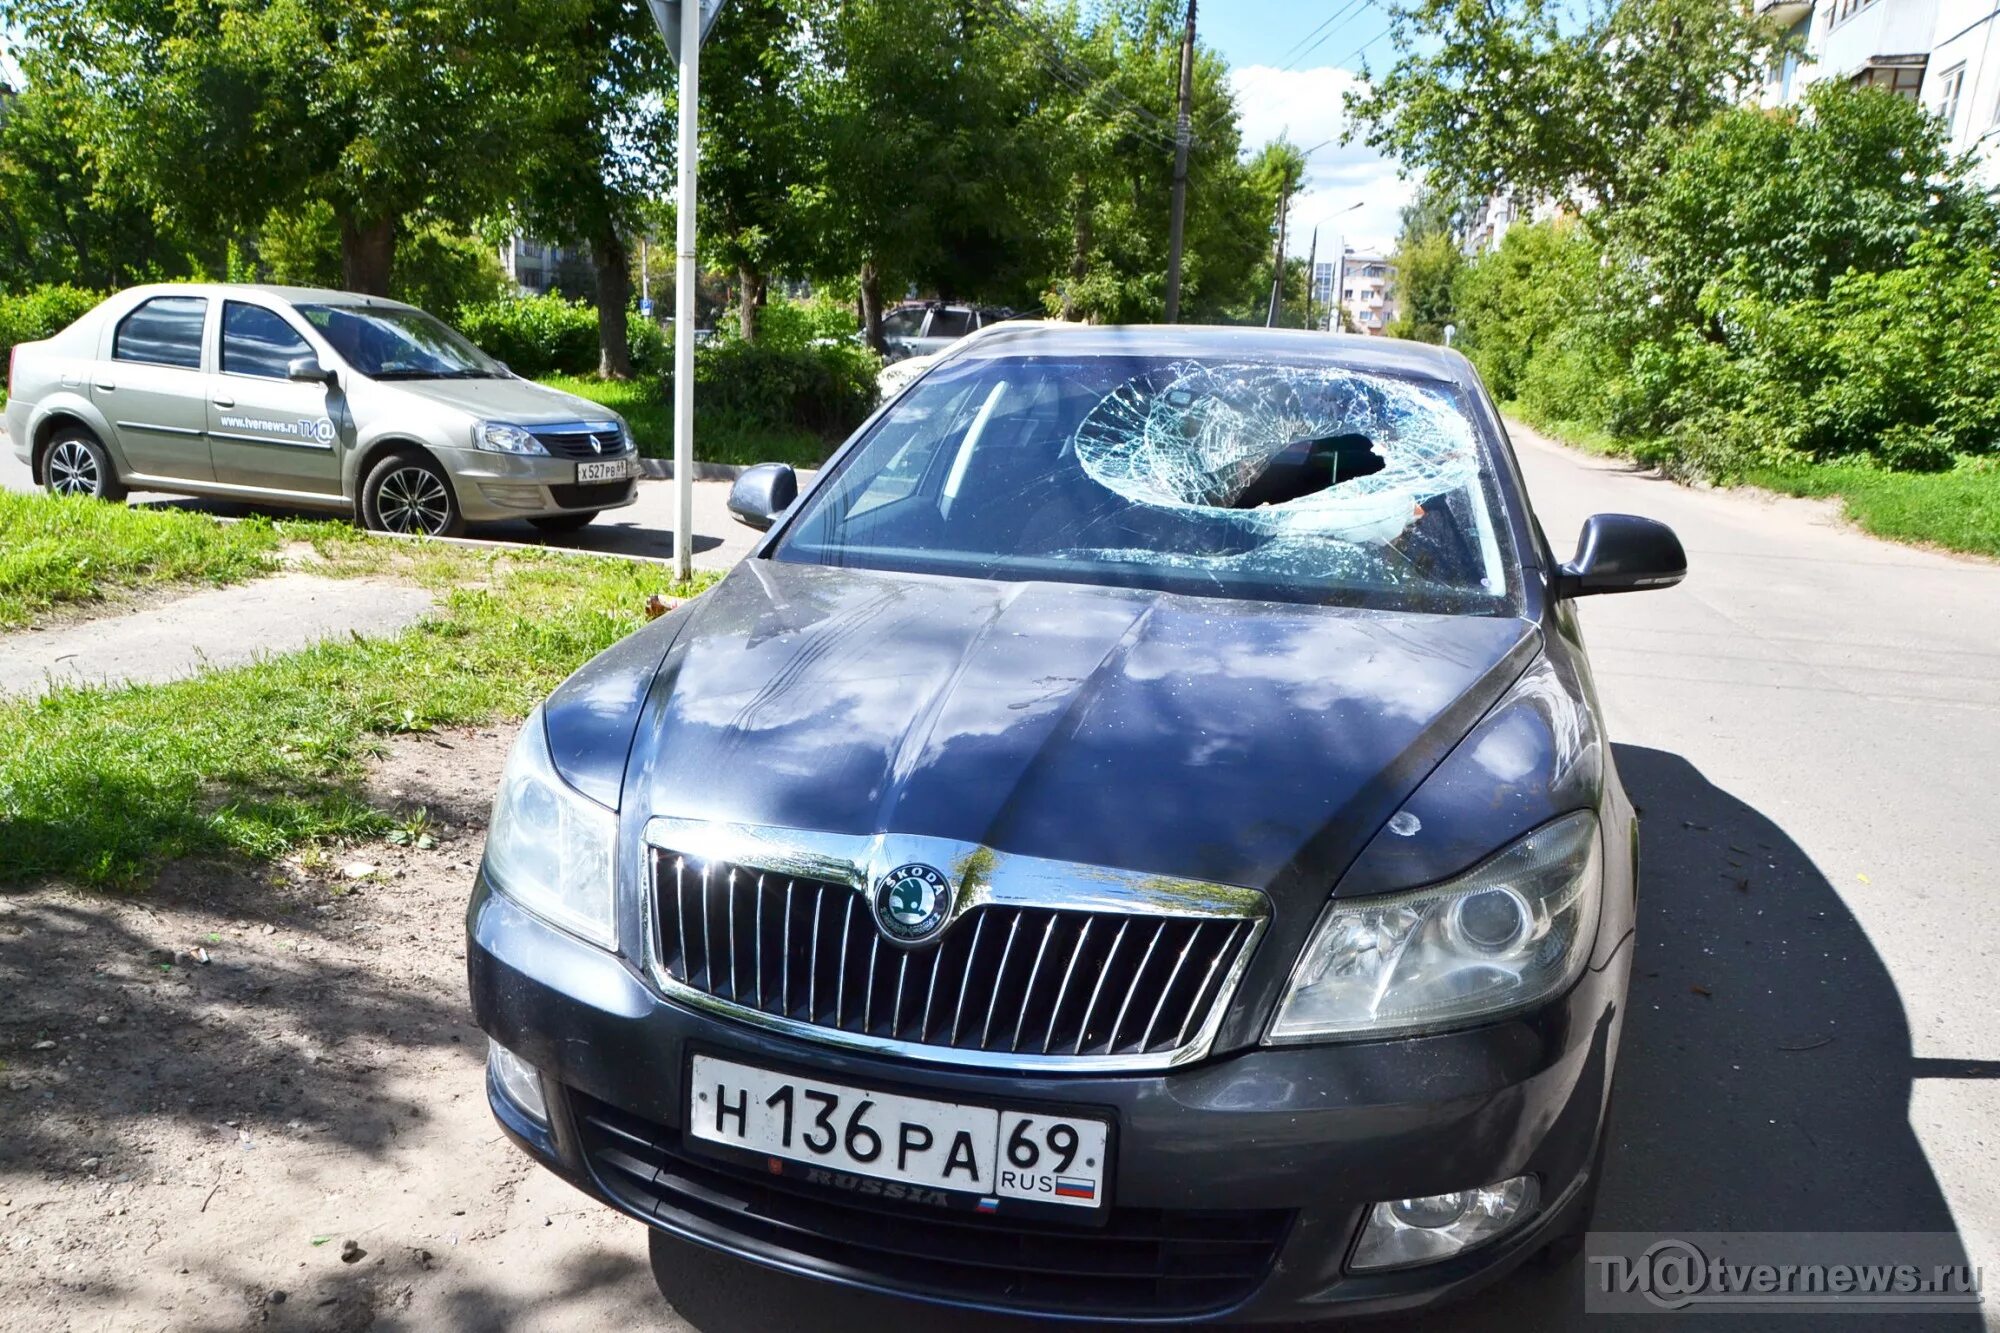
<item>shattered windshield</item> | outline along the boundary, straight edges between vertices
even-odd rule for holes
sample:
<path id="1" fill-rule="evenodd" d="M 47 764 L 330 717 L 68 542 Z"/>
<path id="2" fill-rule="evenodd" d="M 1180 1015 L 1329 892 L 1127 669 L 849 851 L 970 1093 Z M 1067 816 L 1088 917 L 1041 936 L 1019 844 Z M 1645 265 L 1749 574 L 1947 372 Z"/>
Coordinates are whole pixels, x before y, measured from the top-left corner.
<path id="1" fill-rule="evenodd" d="M 1454 611 L 1500 612 L 1513 603 L 1515 580 L 1485 453 L 1456 386 L 1329 364 L 1089 355 L 974 359 L 934 372 L 894 405 L 811 498 L 774 553 L 780 560 L 995 578 L 1082 581 L 1203 594 Z"/>

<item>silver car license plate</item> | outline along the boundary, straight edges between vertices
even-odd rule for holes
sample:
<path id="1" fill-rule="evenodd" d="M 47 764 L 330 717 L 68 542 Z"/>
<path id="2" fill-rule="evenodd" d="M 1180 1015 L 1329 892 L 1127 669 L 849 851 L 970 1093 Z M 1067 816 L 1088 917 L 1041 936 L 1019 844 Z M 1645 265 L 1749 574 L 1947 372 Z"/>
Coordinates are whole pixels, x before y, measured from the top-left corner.
<path id="1" fill-rule="evenodd" d="M 581 462 L 577 464 L 576 479 L 579 484 L 595 483 L 624 480 L 629 474 L 629 460 L 620 459 L 611 461 Z"/>
<path id="2" fill-rule="evenodd" d="M 697 1054 L 692 1062 L 689 1132 L 696 1139 L 769 1157 L 887 1181 L 973 1196 L 977 1209 L 995 1212 L 1004 1199 L 1096 1210 L 1104 1204 L 1109 1134 L 1107 1123 L 1095 1117 L 1001 1109 L 899 1095 L 772 1071 Z"/>

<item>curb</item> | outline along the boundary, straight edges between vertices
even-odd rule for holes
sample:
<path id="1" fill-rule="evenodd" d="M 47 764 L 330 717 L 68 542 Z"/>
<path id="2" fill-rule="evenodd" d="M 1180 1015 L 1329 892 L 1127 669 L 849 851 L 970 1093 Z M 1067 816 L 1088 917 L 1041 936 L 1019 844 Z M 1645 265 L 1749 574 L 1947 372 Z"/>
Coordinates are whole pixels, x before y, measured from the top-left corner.
<path id="1" fill-rule="evenodd" d="M 735 481 L 746 469 L 746 465 L 720 464 L 696 460 L 693 465 L 693 478 L 698 481 Z M 671 480 L 674 476 L 674 466 L 671 459 L 642 458 L 637 460 L 641 468 L 640 477 L 646 480 Z"/>

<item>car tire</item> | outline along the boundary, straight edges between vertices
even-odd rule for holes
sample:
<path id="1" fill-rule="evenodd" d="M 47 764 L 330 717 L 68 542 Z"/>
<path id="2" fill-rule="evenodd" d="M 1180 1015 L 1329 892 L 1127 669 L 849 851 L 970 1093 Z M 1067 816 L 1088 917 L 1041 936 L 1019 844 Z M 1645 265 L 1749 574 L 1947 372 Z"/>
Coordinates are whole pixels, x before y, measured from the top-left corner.
<path id="1" fill-rule="evenodd" d="M 60 431 L 51 442 L 42 461 L 43 481 L 49 492 L 58 495 L 88 496 L 111 502 L 123 501 L 128 491 L 120 481 L 108 452 L 92 434 L 80 427 Z"/>
<path id="2" fill-rule="evenodd" d="M 589 511 L 585 512 L 539 516 L 530 518 L 528 522 L 540 532 L 551 535 L 563 535 L 579 531 L 597 518 L 602 511 Z"/>
<path id="3" fill-rule="evenodd" d="M 466 526 L 449 479 L 434 461 L 413 453 L 395 453 L 381 460 L 369 471 L 362 488 L 360 509 L 363 526 L 371 530 L 403 534 L 447 537 L 460 535 Z"/>

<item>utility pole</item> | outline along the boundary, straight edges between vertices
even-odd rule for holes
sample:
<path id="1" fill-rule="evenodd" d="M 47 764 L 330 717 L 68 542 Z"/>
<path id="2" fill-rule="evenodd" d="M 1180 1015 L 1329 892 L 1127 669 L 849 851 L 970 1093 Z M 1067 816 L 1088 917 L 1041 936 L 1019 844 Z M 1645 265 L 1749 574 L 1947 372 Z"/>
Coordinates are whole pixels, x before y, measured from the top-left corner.
<path id="1" fill-rule="evenodd" d="M 1305 311 L 1306 315 L 1305 326 L 1308 330 L 1315 330 L 1313 314 L 1314 288 L 1316 284 L 1316 266 L 1317 226 L 1314 226 L 1308 261 Z"/>
<path id="2" fill-rule="evenodd" d="M 674 478 L 677 495 L 675 526 L 675 568 L 677 581 L 690 580 L 692 571 L 695 301 L 697 282 L 697 190 L 699 49 L 726 0 L 647 0 L 655 22 L 679 66 L 676 310 L 674 333 Z"/>
<path id="3" fill-rule="evenodd" d="M 1196 0 L 1188 0 L 1180 60 L 1176 143 L 1171 200 L 1168 267 L 1164 320 L 1170 324 L 1178 322 L 1182 279 L 1184 225 L 1187 165 L 1191 136 L 1191 108 L 1196 32 Z"/>
<path id="4" fill-rule="evenodd" d="M 1287 207 L 1289 196 L 1288 181 L 1281 181 L 1277 213 L 1277 236 L 1274 254 L 1274 280 L 1266 324 L 1267 328 L 1276 327 L 1281 307 L 1285 273 L 1285 246 Z"/>

